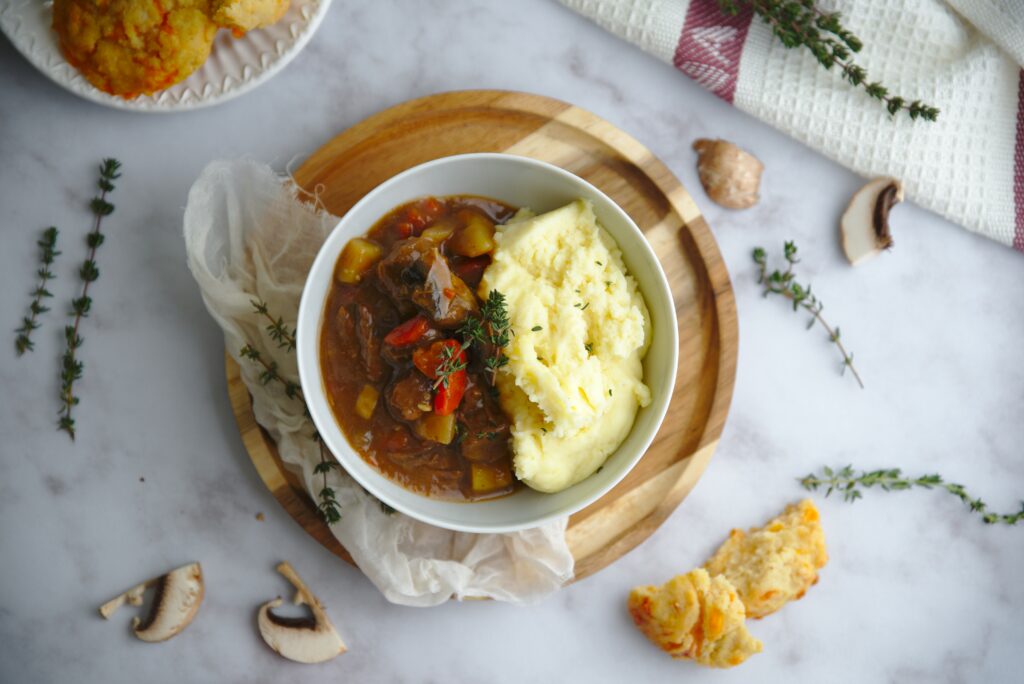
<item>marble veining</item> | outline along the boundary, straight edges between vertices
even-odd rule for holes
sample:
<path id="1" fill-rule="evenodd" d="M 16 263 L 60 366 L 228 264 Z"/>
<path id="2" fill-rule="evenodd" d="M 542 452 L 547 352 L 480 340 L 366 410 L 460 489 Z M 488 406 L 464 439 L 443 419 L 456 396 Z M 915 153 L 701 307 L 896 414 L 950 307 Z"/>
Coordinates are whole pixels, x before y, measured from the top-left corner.
<path id="1" fill-rule="evenodd" d="M 803 494 L 794 479 L 824 464 L 898 465 L 913 473 L 939 471 L 1002 510 L 1015 509 L 1024 493 L 1023 257 L 908 204 L 893 210 L 896 250 L 859 269 L 846 267 L 836 235 L 836 217 L 860 181 L 853 174 L 723 103 L 669 68 L 548 0 L 440 2 L 397 1 L 335 4 L 306 50 L 276 78 L 244 97 L 207 110 L 156 117 L 105 109 L 60 90 L 0 40 L 0 206 L 4 207 L 0 323 L 15 328 L 32 287 L 37 232 L 51 224 L 62 228 L 55 307 L 37 333 L 37 352 L 24 358 L 0 352 L 0 435 L 0 682 L 283 681 L 309 677 L 357 682 L 679 681 L 992 682 L 1018 680 L 1024 604 L 1024 528 L 985 527 L 948 496 L 936 492 L 874 493 L 852 506 L 834 499 L 820 501 L 831 560 L 806 598 L 751 626 L 766 650 L 732 672 L 712 672 L 666 658 L 633 629 L 623 605 L 631 585 L 659 581 L 701 563 L 733 527 L 757 525 Z M 226 398 L 220 332 L 208 317 L 185 265 L 180 229 L 186 190 L 211 158 L 247 155 L 284 167 L 375 110 L 433 91 L 484 87 L 528 90 L 565 99 L 595 112 L 641 139 L 682 179 L 706 214 L 732 274 L 740 318 L 740 353 L 733 407 L 718 451 L 694 492 L 651 539 L 607 569 L 533 607 L 470 603 L 419 610 L 391 606 L 359 575 L 302 534 L 263 487 L 242 448 Z M 94 291 L 96 312 L 85 322 L 78 441 L 54 431 L 61 318 L 82 256 L 95 163 L 112 154 L 125 162 Z M 287 558 L 321 596 L 351 651 L 323 667 L 284 662 L 263 645 L 255 631 L 255 607 L 287 589 L 272 567 Z M 129 635 L 129 610 L 104 623 L 96 606 L 137 581 L 193 559 L 203 562 L 208 595 L 193 626 L 166 645 L 145 645 Z M 812 281 L 853 352 L 868 389 L 839 376 L 836 350 L 779 301 L 761 299 L 748 253 L 759 243 L 777 254 L 789 237 L 803 250 L 800 273 Z M 690 143 L 698 136 L 726 137 L 754 151 L 766 164 L 761 204 L 743 213 L 723 210 L 709 202 L 698 185 Z"/>

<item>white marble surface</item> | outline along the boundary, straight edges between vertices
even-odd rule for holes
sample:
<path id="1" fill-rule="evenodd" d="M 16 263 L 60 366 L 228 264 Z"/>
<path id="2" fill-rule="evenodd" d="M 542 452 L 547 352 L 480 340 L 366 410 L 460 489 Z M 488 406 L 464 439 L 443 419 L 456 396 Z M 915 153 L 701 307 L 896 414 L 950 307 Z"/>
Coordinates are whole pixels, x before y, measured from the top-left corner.
<path id="1" fill-rule="evenodd" d="M 868 495 L 864 502 L 820 501 L 832 560 L 805 599 L 751 626 L 766 651 L 729 673 L 706 671 L 656 652 L 632 627 L 622 605 L 630 585 L 658 581 L 699 564 L 732 527 L 759 523 L 802 494 L 794 478 L 824 464 L 897 465 L 913 472 L 936 471 L 967 485 L 997 509 L 1015 509 L 1024 493 L 1024 362 L 1024 257 L 906 204 L 893 211 L 897 245 L 892 254 L 855 271 L 844 264 L 835 235 L 836 216 L 859 181 L 852 174 L 722 103 L 677 73 L 547 0 L 445 3 L 405 0 L 377 3 L 337 2 L 309 48 L 275 80 L 244 98 L 207 111 L 150 117 L 105 109 L 58 90 L 0 39 L 0 204 L 3 208 L 0 315 L 12 339 L 33 279 L 36 233 L 51 223 L 64 229 L 57 290 L 64 302 L 82 252 L 95 165 L 100 156 L 117 155 L 126 166 L 100 260 L 94 315 L 85 323 L 78 442 L 55 431 L 59 316 L 50 313 L 31 357 L 0 353 L 0 435 L 0 682 L 242 681 L 458 682 L 569 681 L 1018 681 L 1024 632 L 1024 528 L 986 527 L 949 496 L 925 492 Z M 187 189 L 205 162 L 216 157 L 250 155 L 282 167 L 372 112 L 411 97 L 444 90 L 477 87 L 523 89 L 559 97 L 594 111 L 641 139 L 678 174 L 706 213 L 733 276 L 740 316 L 740 358 L 732 411 L 718 452 L 696 490 L 652 538 L 609 568 L 533 607 L 473 603 L 418 610 L 388 605 L 365 579 L 301 533 L 264 488 L 243 451 L 225 395 L 221 340 L 185 267 L 180 225 Z M 286 588 L 272 566 L 287 557 L 320 594 L 350 646 L 350 653 L 325 666 L 304 667 L 281 660 L 262 644 L 254 628 L 255 606 Z M 192 559 L 202 560 L 208 596 L 193 626 L 169 643 L 149 646 L 130 637 L 127 613 L 104 623 L 95 607 L 139 579 Z M 857 357 L 868 389 L 838 377 L 834 350 L 779 302 L 760 299 L 748 254 L 757 243 L 777 250 L 786 237 L 799 241 L 809 275 Z M 710 204 L 696 182 L 691 140 L 706 135 L 726 137 L 754 150 L 767 165 L 762 202 L 749 212 L 731 213 Z"/>

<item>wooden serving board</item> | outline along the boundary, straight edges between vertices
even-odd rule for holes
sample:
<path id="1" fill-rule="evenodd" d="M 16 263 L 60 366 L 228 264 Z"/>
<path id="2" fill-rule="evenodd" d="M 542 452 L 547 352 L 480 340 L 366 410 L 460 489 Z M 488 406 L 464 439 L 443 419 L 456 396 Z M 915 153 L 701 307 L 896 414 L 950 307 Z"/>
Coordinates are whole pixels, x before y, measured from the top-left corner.
<path id="1" fill-rule="evenodd" d="M 294 174 L 297 183 L 318 196 L 328 211 L 340 216 L 373 187 L 405 169 L 439 157 L 472 152 L 503 152 L 541 159 L 571 171 L 604 191 L 636 221 L 660 258 L 672 289 L 678 318 L 680 352 L 675 390 L 666 418 L 653 444 L 631 473 L 608 494 L 570 519 L 566 537 L 574 556 L 576 580 L 603 568 L 645 540 L 685 498 L 704 470 L 718 442 L 730 404 L 736 366 L 738 335 L 734 297 L 729 278 L 716 244 L 695 203 L 672 173 L 638 141 L 587 111 L 547 97 L 505 91 L 466 91 L 440 94 L 402 103 L 353 126 L 315 152 Z M 314 538 L 348 562 L 352 560 L 321 520 L 297 477 L 285 468 L 271 439 L 255 422 L 247 389 L 230 357 L 227 364 L 229 395 L 246 448 L 263 481 L 291 516 Z"/>

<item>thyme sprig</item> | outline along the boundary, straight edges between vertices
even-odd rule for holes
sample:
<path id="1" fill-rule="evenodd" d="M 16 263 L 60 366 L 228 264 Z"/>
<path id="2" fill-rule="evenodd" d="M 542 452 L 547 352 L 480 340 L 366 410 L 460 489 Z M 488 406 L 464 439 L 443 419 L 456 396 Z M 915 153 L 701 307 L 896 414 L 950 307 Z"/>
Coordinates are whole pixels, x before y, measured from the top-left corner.
<path id="1" fill-rule="evenodd" d="M 334 490 L 327 484 L 327 473 L 333 468 L 340 468 L 340 463 L 327 458 L 326 449 L 318 432 L 314 432 L 313 438 L 317 443 L 320 450 L 320 461 L 314 468 L 314 473 L 323 475 L 323 485 L 318 495 L 317 509 L 323 519 L 329 526 L 341 520 L 341 515 Z M 287 397 L 300 400 L 305 405 L 303 393 L 299 384 L 283 377 L 280 373 L 276 362 L 264 359 L 259 350 L 247 343 L 240 350 L 240 356 L 251 360 L 263 367 L 258 379 L 264 386 L 274 381 L 282 386 Z M 309 409 L 304 407 L 307 417 Z"/>
<path id="2" fill-rule="evenodd" d="M 939 474 L 929 474 L 913 478 L 903 476 L 900 468 L 855 472 L 851 465 L 835 469 L 824 467 L 820 475 L 812 473 L 799 479 L 800 484 L 809 491 L 816 491 L 820 487 L 827 487 L 824 496 L 828 497 L 833 491 L 841 492 L 845 501 L 852 502 L 862 498 L 861 488 L 870 488 L 877 486 L 886 491 L 899 491 L 918 487 L 928 489 L 939 488 L 958 498 L 968 507 L 971 512 L 980 514 L 986 524 L 1002 523 L 1008 525 L 1014 525 L 1019 521 L 1024 520 L 1024 501 L 1021 502 L 1021 509 L 1015 513 L 999 514 L 987 511 L 987 505 L 979 498 L 972 498 L 961 484 L 945 482 Z"/>
<path id="3" fill-rule="evenodd" d="M 496 290 L 491 290 L 486 301 L 480 305 L 480 318 L 470 316 L 458 330 L 464 339 L 463 348 L 468 348 L 474 341 L 485 348 L 489 346 L 491 350 L 483 362 L 489 372 L 492 385 L 499 369 L 508 363 L 508 359 L 503 350 L 509 343 L 514 332 L 508 317 L 507 302 L 504 294 Z"/>
<path id="4" fill-rule="evenodd" d="M 437 377 L 432 386 L 434 390 L 439 387 L 448 388 L 450 379 L 453 374 L 467 367 L 467 363 L 462 354 L 470 347 L 471 341 L 467 340 L 460 345 L 454 346 L 445 344 L 441 350 L 441 359 L 437 366 L 436 371 Z"/>
<path id="5" fill-rule="evenodd" d="M 300 385 L 293 381 L 287 379 L 280 375 L 276 361 L 268 361 L 264 359 L 259 351 L 249 343 L 241 348 L 239 353 L 241 357 L 250 359 L 258 363 L 264 369 L 260 372 L 259 379 L 261 384 L 266 385 L 272 382 L 277 382 L 281 384 L 287 397 L 293 399 L 298 399 L 305 402 Z"/>
<path id="6" fill-rule="evenodd" d="M 791 301 L 793 310 L 797 311 L 802 308 L 812 315 L 806 329 L 811 329 L 816 321 L 825 329 L 831 342 L 835 344 L 843 357 L 842 374 L 848 367 L 860 387 L 864 389 L 864 384 L 853 363 L 853 354 L 847 351 L 841 340 L 841 332 L 838 326 L 834 328 L 822 317 L 823 304 L 813 292 L 810 285 L 805 287 L 796 281 L 793 267 L 800 261 L 797 257 L 798 249 L 792 241 L 785 241 L 784 246 L 784 256 L 787 266 L 785 270 L 775 270 L 768 272 L 766 251 L 761 247 L 756 247 L 752 254 L 753 260 L 759 266 L 758 283 L 763 285 L 763 296 L 767 298 L 770 294 L 778 294 Z"/>
<path id="7" fill-rule="evenodd" d="M 877 81 L 869 81 L 867 71 L 853 60 L 853 55 L 861 51 L 863 42 L 843 26 L 840 13 L 820 11 L 813 0 L 717 0 L 720 9 L 726 14 L 736 16 L 742 6 L 748 6 L 770 26 L 774 34 L 786 48 L 806 47 L 826 70 L 838 67 L 846 81 L 854 86 L 863 88 L 869 96 L 881 101 L 891 116 L 905 110 L 911 119 L 937 120 L 940 110 L 918 100 L 908 101 L 902 97 L 890 94 L 889 89 Z"/>
<path id="8" fill-rule="evenodd" d="M 329 525 L 333 525 L 342 519 L 335 492 L 328 484 L 327 475 L 334 468 L 340 469 L 340 464 L 336 460 L 328 459 L 326 453 L 326 449 L 321 439 L 317 436 L 320 452 L 320 461 L 314 468 L 314 473 L 322 476 L 322 487 L 318 495 L 319 501 L 317 508 L 324 521 Z"/>
<path id="9" fill-rule="evenodd" d="M 103 244 L 105 237 L 101 231 L 103 217 L 111 215 L 116 207 L 105 199 L 115 188 L 114 181 L 119 178 L 121 164 L 117 159 L 108 158 L 102 160 L 99 170 L 100 174 L 97 184 L 101 193 L 92 199 L 89 205 L 94 217 L 93 229 L 85 236 L 89 254 L 79 269 L 79 275 L 83 283 L 81 295 L 72 300 L 70 314 L 74 319 L 73 324 L 65 327 L 65 341 L 66 347 L 61 364 L 61 385 L 60 398 L 62 406 L 59 412 L 58 429 L 66 432 L 73 441 L 76 433 L 75 421 L 72 415 L 73 407 L 79 403 L 79 397 L 74 394 L 74 382 L 83 376 L 83 364 L 76 356 L 83 343 L 83 339 L 79 332 L 80 322 L 91 312 L 92 300 L 88 293 L 91 284 L 101 275 L 95 260 L 97 249 Z"/>
<path id="10" fill-rule="evenodd" d="M 278 347 L 289 351 L 295 350 L 296 342 L 295 331 L 287 326 L 281 316 L 275 317 L 269 313 L 268 306 L 263 300 L 256 299 L 251 301 L 254 311 L 267 319 L 269 323 L 265 328 L 268 334 L 278 345 Z"/>
<path id="11" fill-rule="evenodd" d="M 50 268 L 59 252 L 56 247 L 59 230 L 55 227 L 49 227 L 43 233 L 42 237 L 36 242 L 40 248 L 40 260 L 41 264 L 37 271 L 39 282 L 33 293 L 33 299 L 29 307 L 29 315 L 23 317 L 22 326 L 15 330 L 17 334 L 15 344 L 18 357 L 34 349 L 34 344 L 31 338 L 31 332 L 41 327 L 36 318 L 41 314 L 46 312 L 50 309 L 42 303 L 45 298 L 52 298 L 52 294 L 46 288 L 47 282 L 55 277 Z"/>

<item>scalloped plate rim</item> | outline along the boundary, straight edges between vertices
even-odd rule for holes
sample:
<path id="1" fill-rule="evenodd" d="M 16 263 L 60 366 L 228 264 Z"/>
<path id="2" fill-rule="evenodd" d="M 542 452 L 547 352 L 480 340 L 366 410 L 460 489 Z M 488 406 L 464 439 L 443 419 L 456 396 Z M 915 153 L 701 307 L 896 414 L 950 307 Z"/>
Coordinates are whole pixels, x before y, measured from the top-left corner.
<path id="1" fill-rule="evenodd" d="M 237 73 L 205 73 L 214 56 L 213 51 L 205 64 L 182 82 L 149 96 L 142 96 L 129 100 L 110 95 L 92 86 L 61 54 L 49 23 L 25 19 L 24 13 L 30 11 L 49 12 L 50 2 L 39 4 L 37 0 L 0 0 L 0 29 L 22 56 L 49 79 L 75 95 L 98 104 L 122 110 L 146 113 L 167 113 L 196 110 L 225 102 L 249 92 L 266 82 L 284 68 L 306 46 L 324 19 L 333 0 L 292 0 L 292 6 L 284 17 L 270 29 L 257 31 L 262 34 L 274 29 L 288 35 L 286 48 L 278 54 L 272 49 L 283 39 L 266 37 L 267 42 L 272 45 L 271 51 L 255 51 L 255 58 L 248 61 L 240 51 L 234 51 L 240 65 Z M 230 44 L 253 45 L 254 41 L 250 36 L 231 40 Z M 245 78 L 241 74 L 248 66 L 252 76 Z M 269 53 L 271 59 L 264 68 L 263 61 Z M 307 7 L 311 8 L 304 17 L 302 9 Z M 176 99 L 168 94 L 174 91 L 178 93 Z M 223 30 L 218 33 L 218 38 L 227 32 Z M 291 29 L 300 26 L 297 33 Z M 231 84 L 223 85 L 230 78 Z M 215 43 L 214 51 L 220 47 Z"/>

